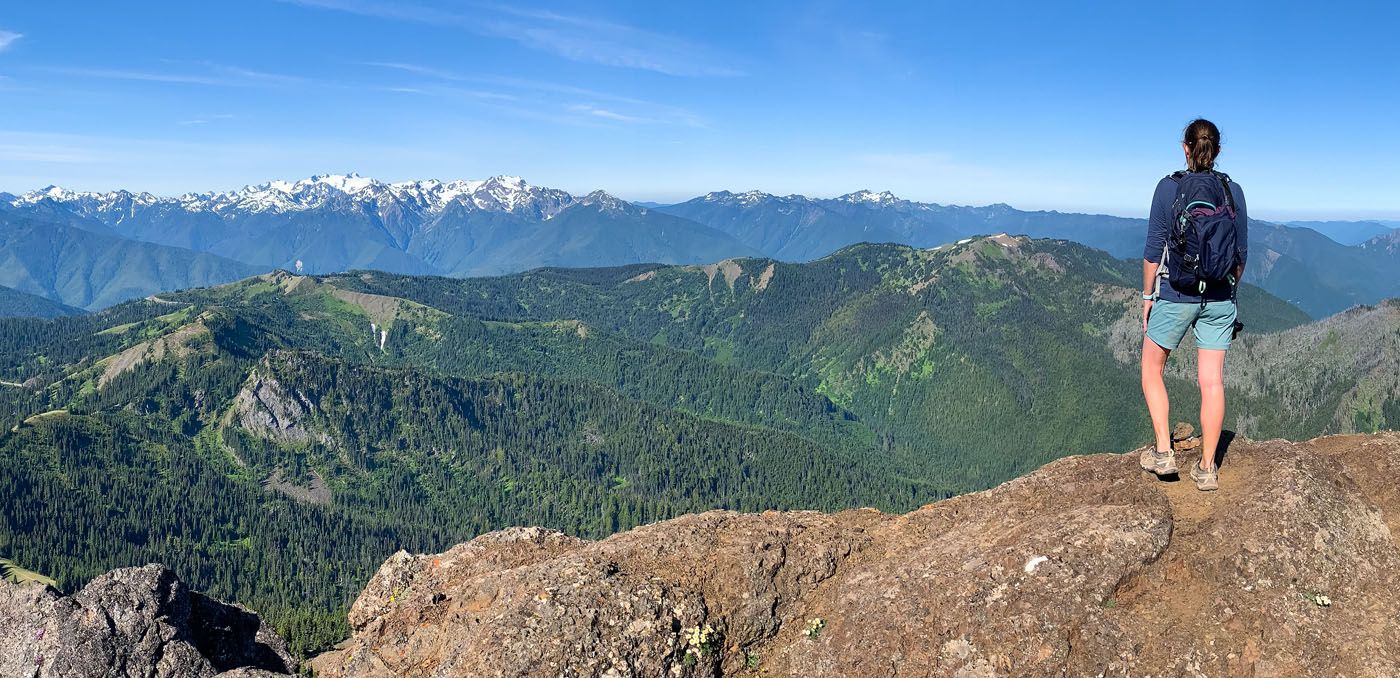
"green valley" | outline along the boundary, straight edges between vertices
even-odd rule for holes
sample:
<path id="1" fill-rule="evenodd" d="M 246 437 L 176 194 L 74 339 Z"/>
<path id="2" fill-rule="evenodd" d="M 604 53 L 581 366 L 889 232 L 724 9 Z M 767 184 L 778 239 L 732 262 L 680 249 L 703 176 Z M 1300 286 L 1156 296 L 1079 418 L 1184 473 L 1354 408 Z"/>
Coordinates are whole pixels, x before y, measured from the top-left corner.
<path id="1" fill-rule="evenodd" d="M 277 272 L 217 287 L 185 290 L 69 318 L 0 318 L 0 401 L 0 554 L 52 577 L 67 590 L 112 567 L 163 561 L 199 590 L 256 608 L 303 652 L 324 648 L 346 635 L 344 609 L 382 559 L 398 549 L 432 553 L 488 530 L 538 524 L 591 538 L 713 506 L 743 510 L 875 508 L 902 512 L 948 496 L 983 489 L 1067 454 L 1132 448 L 1148 437 L 1133 360 L 1137 347 L 1134 265 L 1074 243 L 1001 235 L 924 250 L 898 245 L 856 245 L 804 265 L 751 257 L 701 265 L 538 270 L 499 277 L 459 279 L 362 271 L 321 277 Z M 1360 351 L 1364 336 L 1400 337 L 1400 314 L 1393 302 L 1310 324 L 1302 311 L 1256 288 L 1245 287 L 1241 303 L 1253 336 L 1231 357 L 1231 423 L 1254 438 L 1400 426 L 1391 343 Z M 1169 379 L 1178 412 L 1191 412 L 1194 387 L 1183 365 Z M 1329 347 L 1328 378 L 1297 368 L 1317 341 Z"/>

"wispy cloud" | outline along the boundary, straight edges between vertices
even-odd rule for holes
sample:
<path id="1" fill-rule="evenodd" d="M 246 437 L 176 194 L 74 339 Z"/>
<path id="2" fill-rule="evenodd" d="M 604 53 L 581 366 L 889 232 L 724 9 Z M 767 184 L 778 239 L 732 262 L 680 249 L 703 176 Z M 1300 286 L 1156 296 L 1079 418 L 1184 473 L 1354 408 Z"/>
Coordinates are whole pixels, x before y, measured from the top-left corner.
<path id="1" fill-rule="evenodd" d="M 568 110 L 600 118 L 619 122 L 634 123 L 644 123 L 655 122 L 646 118 L 618 113 L 614 111 L 597 107 L 590 104 L 576 104 L 568 107 Z"/>
<path id="2" fill-rule="evenodd" d="M 727 60 L 706 46 L 672 35 L 666 35 L 614 22 L 547 11 L 497 6 L 503 18 L 481 23 L 483 32 L 511 40 L 530 48 L 549 52 L 571 60 L 644 70 L 677 76 L 743 76 L 742 71 L 728 64 Z"/>
<path id="3" fill-rule="evenodd" d="M 459 23 L 467 18 L 463 15 L 438 10 L 434 8 L 404 3 L 369 0 L 280 0 L 286 3 L 307 7 L 332 10 L 382 18 L 423 23 Z"/>
<path id="4" fill-rule="evenodd" d="M 395 70 L 417 75 L 443 80 L 456 81 L 467 81 L 473 78 L 445 70 L 421 65 L 401 62 L 391 62 L 369 61 L 360 63 L 363 65 Z"/>
<path id="5" fill-rule="evenodd" d="M 389 90 L 404 93 L 445 96 L 455 98 L 461 98 L 488 101 L 505 102 L 518 101 L 519 97 L 504 93 L 485 90 L 459 87 L 435 85 L 421 85 L 407 87 L 397 86 L 388 88 Z"/>
<path id="6" fill-rule="evenodd" d="M 407 22 L 457 26 L 480 35 L 510 40 L 528 48 L 548 52 L 569 60 L 642 70 L 677 76 L 734 76 L 743 75 L 730 58 L 707 46 L 678 36 L 659 33 L 616 22 L 543 10 L 525 9 L 501 5 L 477 5 L 473 14 L 462 14 L 419 5 L 373 0 L 281 0 L 292 4 Z"/>
<path id="7" fill-rule="evenodd" d="M 490 100 L 511 101 L 518 100 L 516 96 L 500 92 L 481 89 L 471 89 L 459 87 L 446 87 L 436 84 L 394 85 L 382 88 L 387 91 L 402 93 L 432 95 L 448 95 Z M 436 68 L 401 62 L 361 62 L 362 65 L 388 69 L 424 77 L 429 79 L 455 83 L 468 82 L 484 83 L 486 79 L 467 76 Z"/>
<path id="8" fill-rule="evenodd" d="M 207 62 L 167 62 L 176 68 L 169 71 L 164 70 L 50 67 L 39 69 L 51 73 L 87 78 L 233 87 L 276 87 L 303 84 L 311 81 L 301 77 L 254 70 L 241 67 Z"/>
<path id="9" fill-rule="evenodd" d="M 209 124 L 214 122 L 234 119 L 236 116 L 230 113 L 215 113 L 213 114 L 201 115 L 198 117 L 180 120 L 175 121 L 175 124 L 181 126 L 197 126 Z"/>
<path id="10" fill-rule="evenodd" d="M 198 75 L 118 69 L 100 69 L 55 67 L 42 69 L 49 72 L 64 75 L 101 79 L 127 80 L 153 82 L 217 85 L 226 83 L 216 78 Z"/>
<path id="11" fill-rule="evenodd" d="M 4 51 L 10 47 L 16 41 L 23 37 L 21 33 L 3 30 L 0 30 L 0 51 Z"/>
<path id="12" fill-rule="evenodd" d="M 441 82 L 387 88 L 391 91 L 448 96 L 465 96 L 479 99 L 512 102 L 522 105 L 532 104 L 540 107 L 538 118 L 560 121 L 557 111 L 562 109 L 578 118 L 634 123 L 651 123 L 687 127 L 706 127 L 706 122 L 703 117 L 687 109 L 651 101 L 553 82 L 501 76 L 469 75 L 435 67 L 403 62 L 364 62 L 360 64 L 408 73 Z M 488 86 L 492 90 L 468 89 L 443 85 L 442 83 L 470 83 Z M 509 109 L 515 113 L 521 110 L 517 107 Z M 509 94 L 497 90 L 506 90 Z"/>

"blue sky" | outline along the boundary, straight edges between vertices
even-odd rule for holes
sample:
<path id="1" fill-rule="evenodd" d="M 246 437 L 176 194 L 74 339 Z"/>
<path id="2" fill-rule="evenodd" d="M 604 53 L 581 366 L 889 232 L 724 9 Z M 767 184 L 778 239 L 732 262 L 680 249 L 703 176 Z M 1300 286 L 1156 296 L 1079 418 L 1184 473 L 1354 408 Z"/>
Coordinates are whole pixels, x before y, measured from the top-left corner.
<path id="1" fill-rule="evenodd" d="M 272 179 L 354 171 L 387 180 L 473 178 L 505 173 L 579 193 L 601 188 L 630 199 L 671 201 L 721 189 L 830 196 L 868 187 L 924 201 L 1144 215 L 1155 180 L 1182 164 L 1176 134 L 1196 114 L 1215 119 L 1226 134 L 1221 165 L 1245 186 L 1253 216 L 1276 218 L 1400 218 L 1400 57 L 1396 3 L 1170 3 L 610 2 L 542 4 L 365 0 L 242 0 L 235 2 L 10 3 L 0 15 L 0 190 L 19 192 L 53 184 L 91 190 L 126 188 L 167 194 L 229 188 Z"/>

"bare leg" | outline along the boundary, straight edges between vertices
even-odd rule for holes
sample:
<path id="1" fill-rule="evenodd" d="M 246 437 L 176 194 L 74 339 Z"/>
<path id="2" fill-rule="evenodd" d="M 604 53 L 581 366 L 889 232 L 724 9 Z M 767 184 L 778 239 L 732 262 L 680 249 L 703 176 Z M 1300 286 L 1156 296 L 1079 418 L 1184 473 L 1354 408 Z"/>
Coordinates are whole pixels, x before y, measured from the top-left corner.
<path id="1" fill-rule="evenodd" d="M 1141 364 L 1141 376 L 1142 388 L 1152 421 L 1156 443 L 1156 450 L 1163 451 L 1171 450 L 1169 400 L 1163 377 L 1163 373 L 1170 350 L 1164 348 L 1145 336 Z"/>
<path id="2" fill-rule="evenodd" d="M 1223 368 L 1226 351 L 1221 350 L 1199 349 L 1198 354 L 1198 381 L 1201 393 L 1202 458 L 1200 464 L 1201 468 L 1209 470 L 1215 465 L 1216 453 L 1222 430 L 1225 410 L 1225 402 L 1223 384 Z"/>

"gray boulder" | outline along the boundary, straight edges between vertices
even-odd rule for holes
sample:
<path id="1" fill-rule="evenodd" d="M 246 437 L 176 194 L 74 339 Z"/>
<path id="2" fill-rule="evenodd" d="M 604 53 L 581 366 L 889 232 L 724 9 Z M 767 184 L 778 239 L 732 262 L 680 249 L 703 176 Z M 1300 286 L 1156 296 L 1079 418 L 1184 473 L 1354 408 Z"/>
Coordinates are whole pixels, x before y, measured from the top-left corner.
<path id="1" fill-rule="evenodd" d="M 157 564 L 143 567 L 117 569 L 93 580 L 79 592 L 69 597 L 37 582 L 15 584 L 0 580 L 0 675 L 33 678 L 131 677 L 212 678 L 216 676 L 286 675 L 296 671 L 297 664 L 284 643 L 250 611 L 190 591 L 170 570 Z"/>

